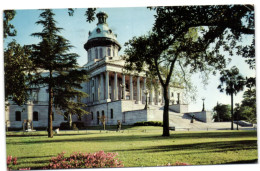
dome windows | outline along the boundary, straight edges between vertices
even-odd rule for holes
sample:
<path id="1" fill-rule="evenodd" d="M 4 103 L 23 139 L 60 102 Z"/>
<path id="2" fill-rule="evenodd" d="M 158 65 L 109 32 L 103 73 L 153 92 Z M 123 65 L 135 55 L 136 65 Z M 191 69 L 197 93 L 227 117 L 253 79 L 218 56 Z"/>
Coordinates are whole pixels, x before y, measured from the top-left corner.
<path id="1" fill-rule="evenodd" d="M 108 33 L 112 34 L 112 30 L 110 29 L 109 28 Z"/>
<path id="2" fill-rule="evenodd" d="M 100 28 L 97 28 L 96 31 L 98 33 L 102 32 L 101 31 Z"/>

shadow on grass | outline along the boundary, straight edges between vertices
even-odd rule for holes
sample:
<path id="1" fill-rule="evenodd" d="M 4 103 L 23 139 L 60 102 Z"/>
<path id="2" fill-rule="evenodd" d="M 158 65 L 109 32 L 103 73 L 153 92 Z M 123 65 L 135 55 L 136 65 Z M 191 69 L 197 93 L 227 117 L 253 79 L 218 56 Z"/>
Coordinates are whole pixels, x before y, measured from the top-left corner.
<path id="1" fill-rule="evenodd" d="M 85 134 L 61 134 L 54 136 L 54 138 L 47 138 L 46 134 L 46 139 L 41 139 L 39 140 L 35 139 L 25 142 L 17 142 L 14 144 L 33 144 L 46 143 L 73 142 L 77 143 L 78 142 L 97 142 L 102 141 L 115 142 L 146 141 L 153 141 L 162 140 L 173 139 L 171 140 L 178 139 L 186 139 L 191 140 L 198 139 L 203 138 L 201 139 L 210 138 L 218 139 L 225 138 L 232 138 L 249 137 L 256 136 L 256 132 L 254 131 L 239 132 L 213 132 L 185 133 L 175 133 L 170 136 L 171 137 L 166 137 L 155 135 L 157 136 L 151 136 L 151 134 L 146 134 L 146 133 L 135 135 L 124 133 L 125 134 L 118 133 L 118 135 L 113 134 L 113 135 L 110 134 L 106 135 L 107 134 L 92 133 L 94 134 L 98 135 L 94 137 L 88 137 L 88 134 L 92 134 L 91 133 Z M 64 138 L 60 139 L 55 139 L 56 136 L 57 137 L 61 137 L 59 136 L 64 136 Z M 24 136 L 20 136 L 17 135 L 13 137 L 22 137 Z M 12 144 L 12 142 L 7 142 L 7 144 Z"/>
<path id="2" fill-rule="evenodd" d="M 28 159 L 41 158 L 49 157 L 50 158 L 54 156 L 49 155 L 47 156 L 29 156 L 19 157 L 19 159 Z"/>
<path id="3" fill-rule="evenodd" d="M 243 140 L 241 141 L 227 141 L 217 142 L 197 143 L 190 144 L 176 145 L 168 145 L 158 146 L 154 146 L 147 148 L 142 148 L 136 149 L 138 148 L 123 150 L 116 150 L 116 152 L 125 151 L 139 151 L 151 153 L 160 152 L 189 150 L 197 150 L 196 153 L 213 152 L 224 152 L 229 151 L 246 150 L 257 149 L 257 140 Z M 190 154 L 195 153 L 193 152 L 191 153 L 184 153 L 186 154 Z M 199 152 L 197 152 L 197 151 L 201 151 Z"/>
<path id="4" fill-rule="evenodd" d="M 255 160 L 243 160 L 231 162 L 225 163 L 226 164 L 257 164 L 258 163 L 258 159 L 253 159 Z"/>

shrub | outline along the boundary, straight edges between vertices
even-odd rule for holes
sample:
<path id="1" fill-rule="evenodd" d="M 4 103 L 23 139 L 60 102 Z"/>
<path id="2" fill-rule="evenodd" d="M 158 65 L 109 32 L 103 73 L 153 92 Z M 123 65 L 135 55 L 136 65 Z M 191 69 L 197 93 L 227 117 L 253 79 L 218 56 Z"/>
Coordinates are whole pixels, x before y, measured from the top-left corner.
<path id="1" fill-rule="evenodd" d="M 79 121 L 74 122 L 72 123 L 75 124 L 78 129 L 83 129 L 84 127 L 84 123 Z"/>
<path id="2" fill-rule="evenodd" d="M 62 122 L 60 125 L 60 130 L 70 130 L 69 122 Z"/>
<path id="3" fill-rule="evenodd" d="M 84 128 L 84 123 L 82 122 L 73 122 L 72 125 L 72 129 L 75 130 L 81 129 Z M 69 123 L 70 122 L 62 122 L 60 125 L 60 130 L 71 130 Z"/>
<path id="4" fill-rule="evenodd" d="M 14 165 L 17 165 L 17 157 L 7 156 L 7 169 L 8 171 L 12 169 Z"/>
<path id="5" fill-rule="evenodd" d="M 60 153 L 57 157 L 53 157 L 50 161 L 49 165 L 43 169 L 59 169 L 78 168 L 100 168 L 119 167 L 123 167 L 123 163 L 116 158 L 114 157 L 118 155 L 117 153 L 106 153 L 103 151 L 98 151 L 100 152 L 92 153 L 86 153 L 76 152 L 72 153 L 69 157 L 64 157 L 65 152 Z"/>
<path id="6" fill-rule="evenodd" d="M 141 122 L 137 122 L 133 125 L 136 126 L 163 126 L 163 123 L 160 121 L 143 121 Z"/>

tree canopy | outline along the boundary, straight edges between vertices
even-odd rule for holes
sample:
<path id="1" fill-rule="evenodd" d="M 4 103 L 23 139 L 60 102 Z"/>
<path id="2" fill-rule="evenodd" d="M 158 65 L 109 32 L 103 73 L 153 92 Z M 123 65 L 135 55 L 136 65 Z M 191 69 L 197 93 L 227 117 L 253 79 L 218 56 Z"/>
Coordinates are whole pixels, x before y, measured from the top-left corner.
<path id="1" fill-rule="evenodd" d="M 210 6 L 195 6 L 151 7 L 150 9 L 156 11 L 155 22 L 152 30 L 149 34 L 138 37 L 134 37 L 125 44 L 126 46 L 125 55 L 126 64 L 125 68 L 129 70 L 135 70 L 140 71 L 147 67 L 149 71 L 156 74 L 164 90 L 165 105 L 164 110 L 164 123 L 163 136 L 169 136 L 169 129 L 168 108 L 169 102 L 167 90 L 172 77 L 173 71 L 177 63 L 181 61 L 182 68 L 189 68 L 190 73 L 200 72 L 207 73 L 207 71 L 213 71 L 214 74 L 218 70 L 225 69 L 227 60 L 220 50 L 222 48 L 227 51 L 232 55 L 232 49 L 235 48 L 239 49 L 237 53 L 244 54 L 247 48 L 236 45 L 241 38 L 243 34 L 254 35 L 254 7 L 251 5 L 212 5 Z M 255 57 L 253 53 L 246 53 L 245 57 L 249 58 L 253 65 Z M 164 68 L 168 68 L 167 76 L 161 72 L 160 68 Z M 254 48 L 254 39 L 253 39 L 251 48 Z M 193 32 L 197 32 L 198 36 L 194 36 Z"/>
<path id="2" fill-rule="evenodd" d="M 70 45 L 68 40 L 63 37 L 59 34 L 62 29 L 56 26 L 56 22 L 54 19 L 54 13 L 49 9 L 45 9 L 40 15 L 40 19 L 35 23 L 43 26 L 43 30 L 40 32 L 34 33 L 31 35 L 42 39 L 38 44 L 32 44 L 33 51 L 31 56 L 34 66 L 38 71 L 32 83 L 37 86 L 43 86 L 48 87 L 49 98 L 48 121 L 48 137 L 53 137 L 52 126 L 52 105 L 62 111 L 67 112 L 70 114 L 77 114 L 81 115 L 87 113 L 84 109 L 83 109 L 86 105 L 80 101 L 81 98 L 86 96 L 87 94 L 81 91 L 80 92 L 82 82 L 87 80 L 87 74 L 85 70 L 81 70 L 78 65 L 76 60 L 78 56 L 76 53 L 70 53 L 70 50 L 73 46 Z"/>
<path id="3" fill-rule="evenodd" d="M 229 105 L 218 103 L 217 104 L 213 109 L 214 115 L 213 113 L 213 118 L 215 121 L 216 122 L 231 121 L 231 106 Z"/>

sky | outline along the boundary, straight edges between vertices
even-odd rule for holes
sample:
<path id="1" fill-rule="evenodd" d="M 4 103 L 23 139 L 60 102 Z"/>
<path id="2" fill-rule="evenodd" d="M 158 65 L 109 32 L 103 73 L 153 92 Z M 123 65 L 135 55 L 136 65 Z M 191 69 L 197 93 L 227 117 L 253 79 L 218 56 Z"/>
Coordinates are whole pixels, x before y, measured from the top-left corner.
<path id="1" fill-rule="evenodd" d="M 75 47 L 74 51 L 78 53 L 81 56 L 78 61 L 81 65 L 87 62 L 87 54 L 82 46 L 87 40 L 88 31 L 95 28 L 96 21 L 90 24 L 85 22 L 84 11 L 79 8 L 95 7 L 139 7 L 165 5 L 198 5 L 221 4 L 255 4 L 257 7 L 259 4 L 258 0 L 217 0 L 213 1 L 203 0 L 191 0 L 187 1 L 179 0 L 151 0 L 147 1 L 133 0 L 94 0 L 75 0 L 71 1 L 67 0 L 46 0 L 42 1 L 28 0 L 12 0 L 8 1 L 1 1 L 0 6 L 1 10 L 6 9 L 19 9 L 68 8 L 78 8 L 76 11 L 73 17 L 68 17 L 67 13 L 61 10 L 55 11 L 59 26 L 64 28 L 64 37 L 70 40 Z M 122 45 L 133 36 L 138 36 L 146 33 L 151 29 L 153 22 L 153 17 L 150 11 L 146 9 L 139 9 L 133 8 L 131 9 L 103 9 L 109 16 L 107 21 L 109 25 L 118 35 L 118 42 Z M 211 110 L 216 105 L 217 101 L 226 104 L 230 104 L 230 97 L 221 92 L 220 94 L 216 87 L 219 83 L 219 75 L 210 77 L 209 83 L 204 89 L 198 76 L 193 77 L 194 84 L 196 84 L 199 90 L 196 104 L 190 104 L 190 111 L 198 111 L 202 109 L 202 97 L 206 97 L 205 106 L 207 110 Z M 30 11 L 20 11 L 13 23 L 18 31 L 17 41 L 25 44 L 40 41 L 30 36 L 31 33 L 42 30 L 38 26 L 34 24 L 37 20 L 40 12 L 34 10 Z M 252 169 L 259 170 L 259 165 L 228 165 L 217 165 L 219 166 L 193 167 L 174 167 L 175 170 L 196 169 L 201 171 L 212 170 L 231 169 Z M 1 97 L 2 101 L 1 105 L 2 117 L 2 122 L 4 119 L 4 92 L 3 65 L 0 65 L 0 71 L 1 75 L 0 80 Z M 240 71 L 249 75 L 256 73 L 248 70 L 248 66 L 244 64 L 242 59 L 236 58 L 231 65 L 239 66 Z M 5 142 L 4 123 L 0 128 L 1 145 L 0 148 L 1 152 L 5 151 Z M 1 168 L 5 169 L 5 156 L 2 152 L 0 163 Z M 159 168 L 153 168 L 134 168 L 134 170 L 156 170 Z M 242 92 L 235 97 L 235 102 L 241 100 Z M 0 41 L 0 49 L 3 55 L 3 41 Z M 162 170 L 172 170 L 172 167 L 163 167 Z M 256 18 L 259 18 L 259 9 L 256 14 Z M 133 168 L 125 168 L 122 170 L 133 170 Z M 3 32 L 0 32 L 0 36 L 3 37 Z M 257 19 L 255 24 L 259 26 Z M 257 34 L 256 45 L 259 36 Z M 120 53 L 121 55 L 123 52 L 123 47 Z M 2 56 L 1 64 L 3 64 L 3 58 Z M 258 49 L 256 49 L 256 54 L 258 54 Z M 106 169 L 98 169 L 101 170 L 108 170 Z M 2 21 L 1 24 L 1 30 L 2 28 Z"/>
<path id="2" fill-rule="evenodd" d="M 133 37 L 146 34 L 152 29 L 154 22 L 154 17 L 155 11 L 152 11 L 144 7 L 120 7 L 115 8 L 98 8 L 96 12 L 102 11 L 106 12 L 108 16 L 107 22 L 110 28 L 117 34 L 118 41 L 122 47 L 118 55 L 124 54 L 124 44 Z M 57 26 L 63 28 L 60 34 L 68 40 L 75 47 L 70 51 L 79 54 L 78 63 L 81 66 L 87 63 L 87 53 L 83 47 L 88 39 L 88 32 L 93 30 L 96 27 L 97 19 L 90 23 L 86 22 L 86 18 L 84 15 L 86 8 L 77 8 L 75 11 L 73 16 L 68 16 L 68 11 L 65 7 L 64 9 L 53 9 L 55 14 L 54 18 L 57 22 Z M 205 98 L 205 109 L 211 111 L 217 102 L 224 104 L 230 104 L 230 97 L 216 89 L 219 84 L 219 73 L 215 76 L 211 75 L 208 80 L 208 85 L 204 86 L 200 77 L 200 72 L 192 76 L 192 82 L 198 89 L 196 101 L 189 103 L 189 111 L 193 112 L 202 110 L 202 98 Z M 38 43 L 41 40 L 36 37 L 31 36 L 32 33 L 39 32 L 42 30 L 42 26 L 34 23 L 39 20 L 40 10 L 17 10 L 17 13 L 15 17 L 11 22 L 15 27 L 17 31 L 17 36 L 8 38 L 3 45 L 5 45 L 13 39 L 22 45 Z M 255 76 L 255 71 L 250 69 L 241 56 L 232 56 L 233 60 L 228 67 L 230 68 L 234 65 L 238 67 L 242 75 L 247 76 Z M 242 91 L 235 96 L 234 100 L 235 104 L 241 102 L 243 93 Z M 250 37 L 245 37 L 242 43 L 250 43 Z"/>

